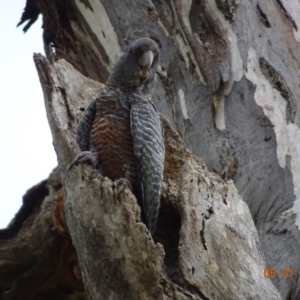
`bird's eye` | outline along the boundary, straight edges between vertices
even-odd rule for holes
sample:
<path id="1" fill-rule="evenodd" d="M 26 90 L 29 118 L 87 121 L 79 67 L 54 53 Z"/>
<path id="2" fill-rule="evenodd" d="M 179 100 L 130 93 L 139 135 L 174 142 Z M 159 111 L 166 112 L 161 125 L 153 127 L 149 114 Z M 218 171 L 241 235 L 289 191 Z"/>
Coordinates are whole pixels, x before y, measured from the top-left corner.
<path id="1" fill-rule="evenodd" d="M 133 52 L 132 48 L 130 48 L 128 52 L 130 54 L 134 53 Z"/>

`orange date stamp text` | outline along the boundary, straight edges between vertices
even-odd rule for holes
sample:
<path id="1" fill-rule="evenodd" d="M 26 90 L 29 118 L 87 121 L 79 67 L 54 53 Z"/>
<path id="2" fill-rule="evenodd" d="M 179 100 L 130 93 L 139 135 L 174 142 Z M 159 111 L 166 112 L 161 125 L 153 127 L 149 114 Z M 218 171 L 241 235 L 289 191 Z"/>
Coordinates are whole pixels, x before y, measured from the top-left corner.
<path id="1" fill-rule="evenodd" d="M 269 279 L 274 279 L 278 277 L 284 279 L 292 279 L 293 277 L 293 269 L 291 268 L 284 268 L 278 273 L 276 269 L 274 268 L 265 268 L 263 273 L 264 277 L 264 278 Z"/>

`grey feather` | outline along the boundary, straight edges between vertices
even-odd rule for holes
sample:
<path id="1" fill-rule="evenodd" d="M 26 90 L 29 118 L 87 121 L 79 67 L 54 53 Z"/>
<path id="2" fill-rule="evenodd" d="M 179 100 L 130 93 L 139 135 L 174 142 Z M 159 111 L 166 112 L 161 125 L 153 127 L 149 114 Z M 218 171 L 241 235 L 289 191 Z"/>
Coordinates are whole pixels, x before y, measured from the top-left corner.
<path id="1" fill-rule="evenodd" d="M 131 132 L 133 137 L 134 153 L 137 160 L 137 166 L 139 178 L 139 203 L 141 207 L 143 220 L 152 234 L 153 234 L 156 226 L 160 204 L 160 193 L 163 176 L 165 148 L 162 128 L 159 116 L 154 106 L 145 95 L 139 94 L 135 94 L 131 97 L 130 101 L 132 105 L 131 110 Z"/>
<path id="2" fill-rule="evenodd" d="M 95 107 L 96 100 L 93 100 L 86 109 L 83 117 L 79 124 L 77 132 L 77 137 L 76 139 L 81 151 L 86 151 L 90 150 L 89 147 L 90 134 L 93 122 L 95 118 L 96 110 L 96 105 Z"/>

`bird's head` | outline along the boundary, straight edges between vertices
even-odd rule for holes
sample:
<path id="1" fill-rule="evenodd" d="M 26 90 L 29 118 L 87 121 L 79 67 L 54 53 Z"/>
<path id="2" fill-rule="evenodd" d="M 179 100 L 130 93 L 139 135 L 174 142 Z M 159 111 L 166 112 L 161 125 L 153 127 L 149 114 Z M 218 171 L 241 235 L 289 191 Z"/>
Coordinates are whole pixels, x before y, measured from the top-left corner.
<path id="1" fill-rule="evenodd" d="M 115 65 L 107 82 L 107 85 L 112 88 L 120 88 L 126 90 L 131 90 L 140 89 L 146 93 L 150 91 L 152 87 L 155 77 L 155 73 L 157 69 L 159 58 L 159 49 L 156 43 L 152 39 L 148 38 L 141 38 L 134 41 L 126 47 L 121 56 L 119 60 Z"/>

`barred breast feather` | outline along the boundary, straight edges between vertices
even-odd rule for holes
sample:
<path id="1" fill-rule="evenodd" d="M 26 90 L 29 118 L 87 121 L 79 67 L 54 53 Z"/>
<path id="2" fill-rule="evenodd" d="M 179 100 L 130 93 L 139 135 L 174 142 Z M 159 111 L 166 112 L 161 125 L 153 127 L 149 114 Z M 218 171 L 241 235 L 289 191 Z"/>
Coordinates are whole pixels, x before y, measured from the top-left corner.
<path id="1" fill-rule="evenodd" d="M 117 91 L 109 91 L 101 94 L 101 97 L 95 101 L 95 106 L 96 110 L 95 114 L 95 118 L 91 128 L 89 146 L 89 150 L 98 153 L 98 158 L 105 175 L 111 179 L 116 180 L 121 178 L 125 178 L 132 184 L 133 192 L 137 194 L 137 173 L 136 162 L 133 150 L 133 145 L 132 136 L 130 130 L 130 109 L 126 102 L 126 97 Z"/>

